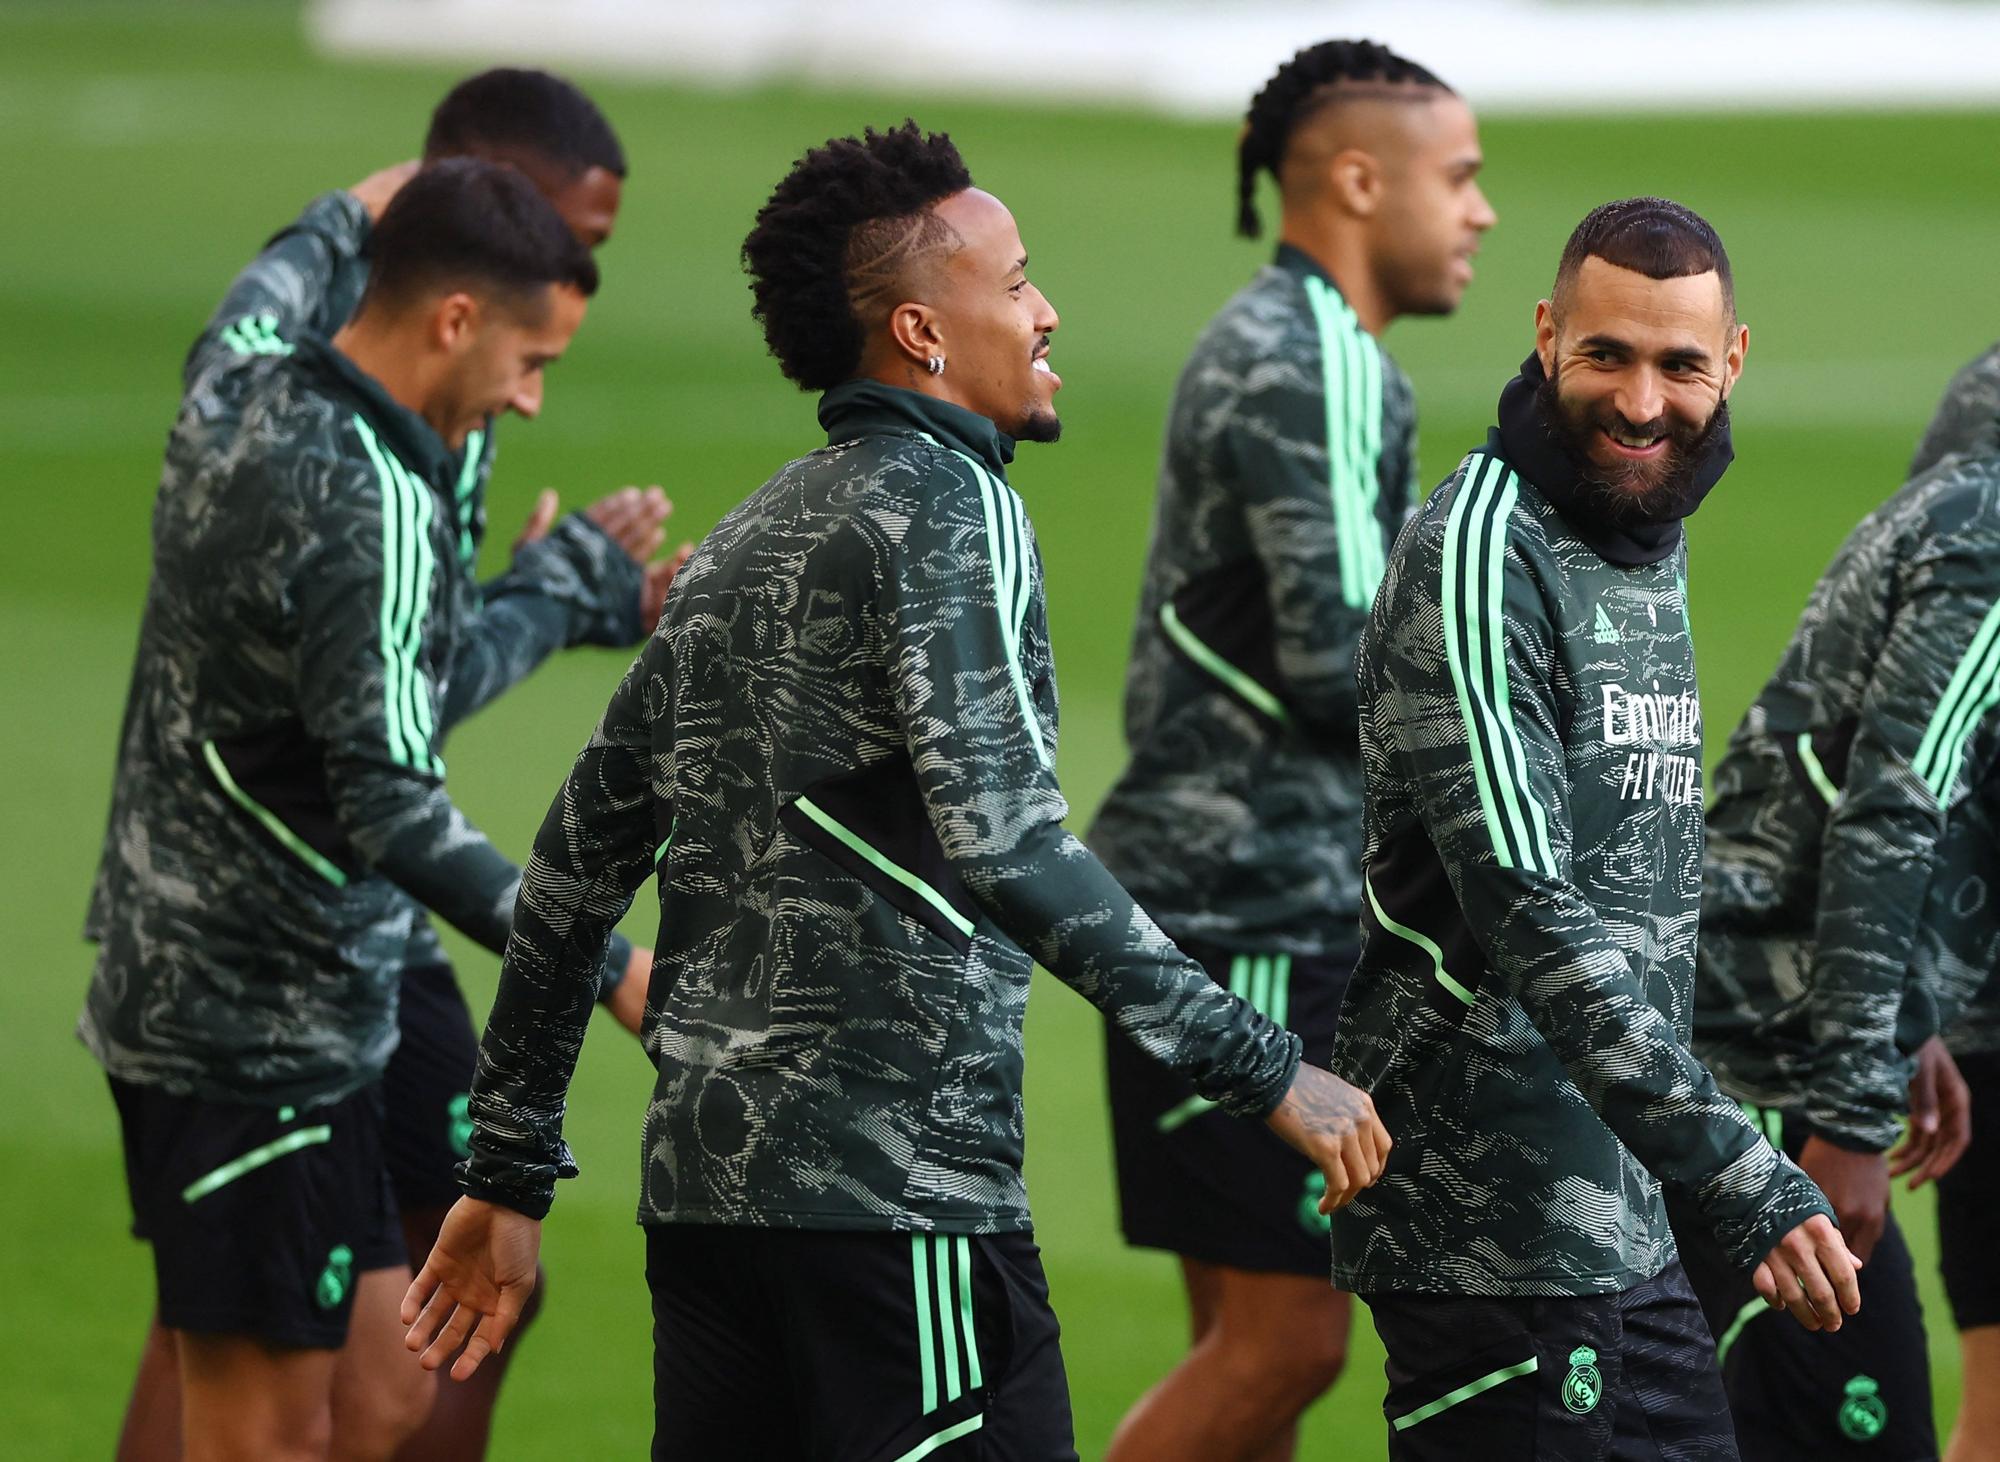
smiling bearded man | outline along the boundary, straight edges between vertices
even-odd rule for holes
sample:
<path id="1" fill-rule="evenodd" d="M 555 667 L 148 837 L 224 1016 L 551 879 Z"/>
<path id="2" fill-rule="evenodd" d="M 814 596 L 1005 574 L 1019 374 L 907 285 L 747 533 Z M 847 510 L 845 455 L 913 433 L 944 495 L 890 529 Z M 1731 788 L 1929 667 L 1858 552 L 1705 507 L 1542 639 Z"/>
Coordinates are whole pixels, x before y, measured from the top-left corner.
<path id="1" fill-rule="evenodd" d="M 1731 459 L 1725 407 L 1747 349 L 1720 240 L 1703 220 L 1675 203 L 1644 198 L 1604 205 L 1578 226 L 1536 317 L 1536 350 L 1501 394 L 1498 425 L 1426 502 L 1394 547 L 1359 654 L 1366 839 L 1361 953 L 1341 1014 L 1334 1069 L 1371 1090 L 1399 1143 L 1382 1181 L 1334 1218 L 1334 1280 L 1366 1299 L 1387 1351 L 1392 1458 L 1725 1459 L 1736 1455 L 1710 1334 L 1675 1252 L 1661 1189 L 1684 1199 L 1738 1269 L 1814 1329 L 1856 1309 L 1854 1267 L 1817 1188 L 1755 1129 L 1687 1049 L 1703 835 L 1699 706 L 1686 610 L 1683 520 Z"/>

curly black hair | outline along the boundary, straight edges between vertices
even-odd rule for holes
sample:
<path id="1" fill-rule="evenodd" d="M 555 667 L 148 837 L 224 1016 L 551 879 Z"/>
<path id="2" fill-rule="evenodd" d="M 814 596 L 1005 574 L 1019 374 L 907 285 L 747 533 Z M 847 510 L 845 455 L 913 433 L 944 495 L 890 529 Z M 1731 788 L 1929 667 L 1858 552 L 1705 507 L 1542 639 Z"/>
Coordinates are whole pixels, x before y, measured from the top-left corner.
<path id="1" fill-rule="evenodd" d="M 1238 145 L 1237 233 L 1244 238 L 1258 238 L 1262 228 L 1255 202 L 1255 181 L 1258 170 L 1268 170 L 1276 178 L 1293 131 L 1334 99 L 1335 86 L 1377 82 L 1385 86 L 1406 86 L 1456 94 L 1431 71 L 1379 44 L 1364 40 L 1329 40 L 1300 50 L 1279 68 L 1251 102 Z"/>
<path id="2" fill-rule="evenodd" d="M 954 242 L 957 235 L 930 211 L 937 202 L 972 186 L 971 176 L 948 134 L 923 132 L 909 120 L 882 133 L 866 128 L 860 137 L 835 138 L 801 157 L 761 209 L 741 251 L 754 294 L 753 314 L 784 374 L 806 391 L 824 391 L 852 377 L 860 365 L 865 329 L 862 311 L 880 300 L 913 258 Z"/>

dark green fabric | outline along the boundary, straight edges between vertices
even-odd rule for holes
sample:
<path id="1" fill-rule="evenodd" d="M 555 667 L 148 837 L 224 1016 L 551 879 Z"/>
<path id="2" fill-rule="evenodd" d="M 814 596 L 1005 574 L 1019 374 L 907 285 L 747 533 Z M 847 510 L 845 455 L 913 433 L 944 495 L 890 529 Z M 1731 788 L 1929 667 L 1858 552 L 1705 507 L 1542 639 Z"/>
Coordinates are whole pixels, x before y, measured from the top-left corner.
<path id="1" fill-rule="evenodd" d="M 534 847 L 475 1086 L 467 1191 L 539 1214 L 574 1166 L 561 1135 L 564 1096 L 588 1017 L 593 950 L 657 865 L 661 916 L 646 1041 L 660 1072 L 644 1127 L 641 1221 L 871 1229 L 1021 1230 L 1031 1226 L 1022 1178 L 1022 1021 L 1035 959 L 1098 1006 L 1128 1035 L 1235 1113 L 1262 1115 L 1278 1102 L 1297 1067 L 1299 1044 L 1183 957 L 1073 836 L 1054 774 L 1057 704 L 1038 552 L 1020 500 L 999 474 L 1010 444 L 978 419 L 915 394 L 869 385 L 831 392 L 820 406 L 830 445 L 785 466 L 707 535 L 674 587 L 661 628 L 642 651 L 551 807 Z M 833 817 L 866 854 L 831 834 L 806 809 Z"/>
<path id="2" fill-rule="evenodd" d="M 1334 1219 L 1334 1282 L 1359 1292 L 1574 1295 L 1626 1289 L 1655 1275 L 1675 1256 L 1660 1186 L 1690 1197 L 1738 1265 L 1750 1268 L 1784 1232 L 1825 1206 L 1814 1186 L 1758 1134 L 1687 1050 L 1703 837 L 1700 716 L 1684 588 L 1685 544 L 1654 564 L 1622 568 L 1603 559 L 1502 457 L 1496 432 L 1427 501 L 1398 540 L 1360 648 L 1361 744 L 1368 793 L 1366 863 L 1371 899 L 1335 1045 L 1335 1071 L 1369 1090 L 1396 1143 L 1386 1176 Z"/>

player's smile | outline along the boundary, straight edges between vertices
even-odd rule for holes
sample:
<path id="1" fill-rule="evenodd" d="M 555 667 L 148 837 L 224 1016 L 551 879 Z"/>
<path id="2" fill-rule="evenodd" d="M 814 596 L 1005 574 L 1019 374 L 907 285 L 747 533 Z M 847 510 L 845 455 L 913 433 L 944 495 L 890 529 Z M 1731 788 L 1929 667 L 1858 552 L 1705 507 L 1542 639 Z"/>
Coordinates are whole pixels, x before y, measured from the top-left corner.
<path id="1" fill-rule="evenodd" d="M 1036 348 L 1031 358 L 1033 368 L 1036 372 L 1049 378 L 1052 390 L 1059 390 L 1062 385 L 1061 377 L 1049 366 L 1047 358 L 1050 350 L 1050 338 L 1045 335 Z"/>

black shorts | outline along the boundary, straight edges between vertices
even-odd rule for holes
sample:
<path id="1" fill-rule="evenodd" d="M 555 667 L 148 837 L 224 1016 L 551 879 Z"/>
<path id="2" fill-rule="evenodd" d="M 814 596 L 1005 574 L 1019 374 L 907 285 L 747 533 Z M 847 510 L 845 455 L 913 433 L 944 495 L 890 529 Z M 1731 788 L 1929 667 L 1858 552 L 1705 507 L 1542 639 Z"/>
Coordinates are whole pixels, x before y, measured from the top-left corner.
<path id="1" fill-rule="evenodd" d="M 1953 1169 L 1936 1183 L 1941 1276 L 1958 1330 L 2000 1324 L 2000 1051 L 1957 1056 L 1957 1065 L 1971 1092 L 1972 1141 Z"/>
<path id="2" fill-rule="evenodd" d="M 468 1155 L 471 1126 L 467 1104 L 477 1059 L 478 1039 L 469 1010 L 450 966 L 440 964 L 406 968 L 401 977 L 398 1010 L 399 1040 L 382 1080 L 387 1112 L 384 1143 L 387 1165 L 399 1208 L 407 1215 L 449 1207 L 461 1194 L 454 1177 L 455 1167 Z"/>
<path id="3" fill-rule="evenodd" d="M 1065 1373 L 1038 1250 L 1029 1234 L 923 1235 L 662 1224 L 647 1229 L 647 1272 L 655 1319 L 655 1459 L 756 1462 L 779 1457 L 809 1462 L 898 1462 L 903 1459 L 1051 1462 L 1076 1459 Z"/>
<path id="4" fill-rule="evenodd" d="M 1653 1279 L 1619 1294 L 1550 1298 L 1377 1294 L 1364 1296 L 1387 1352 L 1388 1393 L 1384 1406 L 1391 1462 L 1531 1462 L 1737 1462 L 1711 1337 L 1685 1275 L 1675 1263 Z"/>
<path id="5" fill-rule="evenodd" d="M 1128 1243 L 1245 1270 L 1295 1273 L 1324 1279 L 1330 1268 L 1329 1220 L 1318 1212 L 1325 1179 L 1317 1168 L 1260 1123 L 1232 1118 L 1194 1093 L 1191 1085 L 1143 1053 L 1113 1027 L 1107 1027 L 1106 1059 L 1122 1231 Z M 1243 954 L 1183 941 L 1181 948 L 1204 964 L 1212 977 L 1303 1038 L 1305 1059 L 1321 1065 L 1329 1060 L 1341 1004 L 1354 961 L 1352 952 L 1325 958 Z"/>
<path id="6" fill-rule="evenodd" d="M 135 1233 L 153 1246 L 159 1323 L 171 1329 L 257 1337 L 281 1346 L 333 1349 L 345 1343 L 357 1277 L 372 1270 L 405 1266 L 404 1245 L 381 1154 L 382 1099 L 375 1086 L 329 1105 L 297 1109 L 214 1103 L 112 1078 L 110 1085 L 119 1113 Z"/>
<path id="7" fill-rule="evenodd" d="M 1926 1337 L 1911 1257 L 1893 1213 L 1860 1275 L 1861 1310 L 1833 1333 L 1807 1331 L 1789 1313 L 1771 1309 L 1757 1295 L 1749 1275 L 1733 1267 L 1692 1205 L 1670 1200 L 1668 1210 L 1680 1253 L 1717 1348 L 1741 1454 L 1758 1462 L 1852 1458 L 1860 1462 L 1926 1462 L 1937 1457 Z M 1796 1160 L 1807 1132 L 1772 1109 L 1746 1108 L 1755 1123 Z"/>

